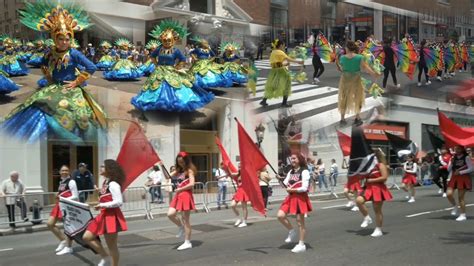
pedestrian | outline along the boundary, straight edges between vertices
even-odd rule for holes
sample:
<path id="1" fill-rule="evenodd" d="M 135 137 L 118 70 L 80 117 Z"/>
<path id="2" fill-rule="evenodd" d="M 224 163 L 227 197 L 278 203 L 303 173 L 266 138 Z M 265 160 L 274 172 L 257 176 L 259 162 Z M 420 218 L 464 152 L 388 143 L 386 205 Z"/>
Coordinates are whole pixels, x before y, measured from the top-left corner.
<path id="1" fill-rule="evenodd" d="M 60 169 L 59 173 L 60 175 L 60 180 L 57 194 L 56 199 L 57 201 L 50 214 L 50 216 L 47 222 L 47 227 L 55 236 L 60 242 L 58 246 L 55 251 L 57 256 L 58 255 L 73 254 L 72 244 L 72 240 L 63 233 L 56 225 L 57 222 L 62 219 L 62 212 L 59 206 L 59 198 L 61 197 L 66 198 L 72 200 L 78 200 L 79 195 L 77 187 L 75 180 L 71 178 L 70 173 L 69 166 L 63 165 Z"/>
<path id="2" fill-rule="evenodd" d="M 454 149 L 455 153 L 451 159 L 448 166 L 448 170 L 451 174 L 451 178 L 448 185 L 447 193 L 447 197 L 453 208 L 450 215 L 456 216 L 458 213 L 458 205 L 457 205 L 453 195 L 456 188 L 458 191 L 458 197 L 460 210 L 460 214 L 456 219 L 456 221 L 467 221 L 466 213 L 466 209 L 465 196 L 466 191 L 471 190 L 472 186 L 470 175 L 474 170 L 472 161 L 470 157 L 466 151 L 465 147 L 460 145 L 456 145 Z"/>
<path id="3" fill-rule="evenodd" d="M 242 187 L 242 183 L 240 173 L 240 162 L 238 166 L 239 170 L 238 173 L 231 173 L 231 177 L 234 179 L 237 184 L 237 190 L 235 193 L 231 203 L 231 207 L 233 211 L 237 218 L 236 223 L 235 221 L 234 226 L 241 228 L 243 227 L 247 227 L 248 211 L 247 203 L 250 199 Z M 242 218 L 239 218 L 240 216 L 238 209 L 237 211 L 237 206 L 239 202 L 241 203 L 242 211 Z"/>
<path id="4" fill-rule="evenodd" d="M 384 40 L 383 51 L 385 55 L 384 62 L 384 73 L 383 84 L 383 88 L 386 88 L 387 81 L 389 76 L 389 74 L 391 74 L 394 85 L 398 88 L 402 87 L 401 86 L 401 85 L 397 83 L 396 71 L 395 62 L 395 54 L 391 46 L 391 40 L 387 38 Z"/>
<path id="5" fill-rule="evenodd" d="M 88 197 L 92 192 L 93 191 L 86 191 L 94 189 L 94 179 L 93 175 L 88 169 L 86 164 L 82 162 L 78 164 L 78 169 L 74 170 L 71 176 L 74 181 L 76 182 L 78 191 L 79 191 L 79 201 L 83 203 L 87 201 Z"/>
<path id="6" fill-rule="evenodd" d="M 336 187 L 337 183 L 338 171 L 338 166 L 335 159 L 333 159 L 331 160 L 330 175 L 330 182 L 332 187 Z"/>
<path id="7" fill-rule="evenodd" d="M 318 55 L 316 46 L 316 42 L 314 42 L 312 48 L 313 57 L 312 60 L 312 64 L 314 69 L 313 78 L 313 84 L 319 83 L 320 82 L 319 78 L 322 74 L 324 71 L 324 66 L 319 55 Z"/>
<path id="8" fill-rule="evenodd" d="M 96 63 L 94 60 L 95 54 L 95 49 L 90 42 L 89 44 L 88 42 L 87 53 L 87 57 L 91 62 Z"/>
<path id="9" fill-rule="evenodd" d="M 151 196 L 151 202 L 160 204 L 163 203 L 163 197 L 161 189 L 162 182 L 164 178 L 159 166 L 160 165 L 154 165 L 152 170 L 148 176 L 148 179 L 147 184 L 149 184 L 149 192 Z"/>
<path id="10" fill-rule="evenodd" d="M 318 159 L 316 166 L 316 170 L 315 170 L 318 176 L 319 188 L 321 192 L 322 189 L 322 185 L 324 184 L 326 191 L 329 191 L 326 179 L 325 172 L 325 166 L 321 159 L 322 158 Z"/>
<path id="11" fill-rule="evenodd" d="M 305 214 L 306 214 L 312 211 L 312 206 L 308 194 L 308 192 L 310 177 L 309 173 L 306 167 L 306 161 L 302 154 L 293 154 L 291 157 L 292 170 L 287 175 L 283 182 L 287 189 L 288 194 L 282 203 L 278 212 L 277 216 L 280 222 L 288 231 L 288 235 L 284 243 L 290 243 L 296 240 L 297 233 L 288 219 L 286 215 L 296 215 L 296 218 L 299 230 L 299 242 L 291 251 L 294 253 L 300 253 L 306 251 L 305 238 L 306 233 L 305 222 Z"/>
<path id="12" fill-rule="evenodd" d="M 348 41 L 346 47 L 346 54 L 342 56 L 336 62 L 338 70 L 343 72 L 342 73 L 339 84 L 338 101 L 338 109 L 341 115 L 340 125 L 342 126 L 347 124 L 345 118 L 346 112 L 355 112 L 355 117 L 354 124 L 358 126 L 363 123 L 360 117 L 360 113 L 365 101 L 365 95 L 364 88 L 361 77 L 361 69 L 372 75 L 374 80 L 376 79 L 377 75 L 367 64 L 364 60 L 362 55 L 358 54 L 359 48 L 353 41 Z"/>
<path id="13" fill-rule="evenodd" d="M 265 43 L 261 42 L 258 47 L 257 53 L 257 57 L 256 60 L 263 60 L 263 58 L 264 44 Z"/>
<path id="14" fill-rule="evenodd" d="M 448 186 L 447 187 L 447 182 L 449 174 L 448 169 L 448 165 L 451 160 L 452 156 L 451 155 L 448 151 L 446 147 L 442 147 L 441 149 L 441 153 L 438 158 L 439 162 L 439 166 L 437 172 L 437 174 L 433 180 L 433 181 L 439 188 L 438 194 L 439 194 L 443 193 L 441 197 L 447 197 L 447 194 L 446 194 Z M 441 178 L 442 184 L 440 181 Z"/>
<path id="15" fill-rule="evenodd" d="M 171 178 L 176 177 L 177 186 L 175 191 L 175 195 L 170 204 L 167 216 L 174 224 L 178 226 L 179 231 L 176 237 L 185 239 L 184 243 L 177 248 L 177 250 L 183 250 L 192 248 L 191 237 L 192 230 L 190 220 L 190 214 L 191 210 L 195 210 L 195 206 L 192 189 L 193 189 L 195 182 L 195 175 L 197 174 L 197 170 L 186 152 L 181 152 L 176 156 L 175 163 L 175 171 L 171 172 L 169 176 L 164 176 L 167 178 Z M 176 215 L 179 211 L 182 216 L 180 220 Z"/>
<path id="16" fill-rule="evenodd" d="M 369 215 L 368 210 L 365 204 L 366 201 L 372 201 L 373 208 L 375 213 L 376 227 L 371 236 L 374 237 L 381 237 L 383 234 L 382 230 L 383 218 L 382 207 L 384 201 L 388 201 L 392 199 L 392 196 L 389 190 L 386 186 L 385 183 L 388 177 L 388 171 L 386 159 L 382 151 L 379 149 L 375 151 L 378 163 L 365 178 L 365 184 L 363 190 L 357 198 L 356 201 L 360 211 L 364 218 L 361 227 L 365 228 L 373 222 Z"/>
<path id="17" fill-rule="evenodd" d="M 83 236 L 83 240 L 96 252 L 101 256 L 100 266 L 110 265 L 115 266 L 119 265 L 118 233 L 127 231 L 127 224 L 123 214 L 120 208 L 123 204 L 122 187 L 125 180 L 125 174 L 121 166 L 115 160 L 107 159 L 101 167 L 101 174 L 105 179 L 99 192 L 99 203 L 93 207 L 96 210 L 100 210 L 100 213 L 92 220 Z M 106 252 L 102 244 L 97 238 L 103 235 L 107 244 L 108 252 Z"/>
<path id="18" fill-rule="evenodd" d="M 417 86 L 419 87 L 422 85 L 421 81 L 421 77 L 423 72 L 425 73 L 426 85 L 430 85 L 431 83 L 430 79 L 429 81 L 428 69 L 425 58 L 424 49 L 425 49 L 426 41 L 427 40 L 423 39 L 420 44 L 420 46 L 418 52 L 419 56 L 418 67 L 418 81 Z"/>
<path id="19" fill-rule="evenodd" d="M 265 207 L 265 209 L 267 209 L 268 199 L 270 195 L 271 188 L 270 184 L 271 178 L 266 168 L 267 167 L 265 167 L 261 169 L 258 174 L 259 184 L 263 198 Z"/>
<path id="20" fill-rule="evenodd" d="M 12 228 L 16 228 L 15 221 L 15 206 L 20 208 L 22 218 L 24 222 L 28 222 L 27 213 L 27 207 L 24 199 L 26 188 L 19 178 L 19 174 L 17 171 L 13 171 L 9 174 L 10 178 L 3 181 L 1 185 L 1 196 L 5 197 L 5 204 L 8 214 L 9 222 L 10 222 L 9 226 Z"/>
<path id="21" fill-rule="evenodd" d="M 265 89 L 264 96 L 260 103 L 263 107 L 268 106 L 267 99 L 283 97 L 281 107 L 285 108 L 287 107 L 291 107 L 291 105 L 287 103 L 288 98 L 291 94 L 291 79 L 290 74 L 287 67 L 290 62 L 302 64 L 303 66 L 304 62 L 303 60 L 296 60 L 291 58 L 283 51 L 285 47 L 285 43 L 280 40 L 275 40 L 273 44 L 273 50 L 270 56 L 270 60 L 271 68 L 265 85 Z"/>
<path id="22" fill-rule="evenodd" d="M 409 154 L 408 156 L 407 154 L 407 160 L 403 164 L 404 176 L 401 182 L 405 185 L 402 187 L 404 191 L 408 192 L 408 195 L 405 197 L 408 199 L 408 203 L 414 203 L 415 201 L 415 186 L 417 183 L 417 176 L 418 166 L 415 160 L 416 159 L 414 155 L 413 154 Z"/>
<path id="23" fill-rule="evenodd" d="M 224 169 L 225 166 L 223 162 L 220 162 L 220 167 L 216 170 L 215 175 L 217 182 L 218 189 L 217 200 L 218 210 L 222 209 L 221 208 L 221 205 L 225 205 L 226 208 L 228 208 L 226 200 L 227 189 L 228 181 L 228 173 Z"/>

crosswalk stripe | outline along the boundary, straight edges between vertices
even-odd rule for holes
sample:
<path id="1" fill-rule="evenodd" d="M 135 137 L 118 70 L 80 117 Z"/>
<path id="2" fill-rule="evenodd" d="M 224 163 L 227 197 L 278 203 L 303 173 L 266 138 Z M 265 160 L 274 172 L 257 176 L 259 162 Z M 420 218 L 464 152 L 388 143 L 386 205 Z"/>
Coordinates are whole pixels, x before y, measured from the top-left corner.
<path id="1" fill-rule="evenodd" d="M 290 101 L 294 101 L 302 98 L 309 97 L 310 97 L 331 91 L 337 90 L 336 88 L 332 88 L 327 86 L 321 87 L 313 85 L 305 84 L 300 84 L 302 85 L 293 86 L 292 89 L 292 93 L 290 97 L 289 98 Z M 264 91 L 260 91 L 262 92 L 257 92 L 255 96 L 253 96 L 248 100 L 252 101 L 261 100 L 264 94 Z M 282 99 L 273 99 L 268 101 L 270 102 L 269 103 L 274 100 L 276 101 L 280 101 Z"/>

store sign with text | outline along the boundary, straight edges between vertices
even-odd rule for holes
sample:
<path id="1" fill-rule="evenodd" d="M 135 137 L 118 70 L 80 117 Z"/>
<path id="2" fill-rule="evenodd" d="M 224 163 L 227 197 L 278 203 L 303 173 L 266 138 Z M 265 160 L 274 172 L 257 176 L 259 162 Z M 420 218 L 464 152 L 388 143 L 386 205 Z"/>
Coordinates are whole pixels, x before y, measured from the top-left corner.
<path id="1" fill-rule="evenodd" d="M 364 127 L 364 131 L 365 137 L 369 140 L 381 140 L 386 141 L 388 140 L 384 132 L 385 131 L 389 133 L 393 134 L 402 138 L 406 138 L 406 127 L 401 126 L 379 125 L 368 125 Z"/>

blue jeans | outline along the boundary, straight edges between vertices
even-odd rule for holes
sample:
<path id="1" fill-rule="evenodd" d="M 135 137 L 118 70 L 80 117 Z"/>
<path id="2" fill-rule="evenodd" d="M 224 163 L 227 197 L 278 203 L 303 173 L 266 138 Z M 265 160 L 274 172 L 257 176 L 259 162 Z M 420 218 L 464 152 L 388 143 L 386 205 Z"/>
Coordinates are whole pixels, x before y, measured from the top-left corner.
<path id="1" fill-rule="evenodd" d="M 154 186 L 150 187 L 149 191 L 151 195 L 151 201 L 153 202 L 157 201 L 156 200 L 157 197 L 159 201 L 163 201 L 163 197 L 161 191 L 161 187 L 159 184 L 158 186 Z"/>
<path id="2" fill-rule="evenodd" d="M 226 198 L 227 186 L 223 185 L 218 185 L 218 189 L 217 202 L 218 207 L 220 207 L 223 203 L 223 205 L 227 205 L 226 202 Z"/>
<path id="3" fill-rule="evenodd" d="M 332 173 L 330 176 L 330 180 L 331 186 L 335 187 L 337 185 L 337 181 L 338 173 Z"/>
<path id="4" fill-rule="evenodd" d="M 325 188 L 328 189 L 328 186 L 326 180 L 325 174 L 319 174 L 318 176 L 319 184 L 319 188 L 322 189 L 322 184 L 324 183 Z"/>

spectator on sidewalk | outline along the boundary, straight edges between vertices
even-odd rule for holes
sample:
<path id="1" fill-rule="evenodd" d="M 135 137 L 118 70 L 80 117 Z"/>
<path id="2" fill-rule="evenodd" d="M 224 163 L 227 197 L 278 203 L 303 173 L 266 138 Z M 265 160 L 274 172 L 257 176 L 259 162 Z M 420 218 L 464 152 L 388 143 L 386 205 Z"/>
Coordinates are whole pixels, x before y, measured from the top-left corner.
<path id="1" fill-rule="evenodd" d="M 261 43 L 260 43 L 258 47 L 257 56 L 256 60 L 263 60 L 263 56 L 264 46 L 263 42 Z"/>
<path id="2" fill-rule="evenodd" d="M 271 178 L 266 168 L 264 166 L 264 168 L 260 170 L 258 178 L 259 178 L 259 186 L 260 186 L 264 202 L 265 208 L 267 210 L 268 198 L 270 195 L 271 188 L 270 185 Z"/>
<path id="3" fill-rule="evenodd" d="M 92 191 L 86 191 L 89 190 L 93 190 L 94 188 L 94 180 L 93 175 L 88 169 L 86 164 L 82 162 L 78 164 L 78 169 L 75 170 L 72 174 L 72 179 L 76 181 L 78 192 L 79 190 L 79 201 L 83 203 L 87 201 L 89 195 L 93 193 Z"/>
<path id="4" fill-rule="evenodd" d="M 330 176 L 330 180 L 331 186 L 336 187 L 337 183 L 338 171 L 338 166 L 335 159 L 332 159 L 331 161 Z"/>
<path id="5" fill-rule="evenodd" d="M 316 166 L 316 171 L 314 171 L 318 174 L 319 188 L 321 190 L 322 190 L 322 186 L 324 182 L 324 184 L 326 191 L 329 191 L 326 179 L 325 172 L 325 166 L 321 159 L 318 159 Z"/>
<path id="6" fill-rule="evenodd" d="M 11 228 L 15 228 L 15 205 L 21 209 L 21 215 L 24 222 L 28 221 L 27 214 L 27 208 L 24 199 L 26 189 L 22 182 L 19 179 L 19 173 L 16 171 L 12 171 L 10 174 L 10 178 L 3 181 L 1 185 L 1 196 L 5 196 L 5 203 L 8 213 L 9 220 Z"/>
<path id="7" fill-rule="evenodd" d="M 221 161 L 220 166 L 216 171 L 215 173 L 215 177 L 218 183 L 217 182 L 218 189 L 217 200 L 218 210 L 222 209 L 221 208 L 221 205 L 225 205 L 226 208 L 228 208 L 226 201 L 227 188 L 228 180 L 228 174 L 224 169 L 224 163 L 222 162 Z"/>
<path id="8" fill-rule="evenodd" d="M 163 196 L 161 190 L 161 186 L 164 178 L 159 166 L 160 165 L 154 165 L 153 168 L 152 172 L 148 175 L 148 179 L 146 185 L 149 189 L 149 193 L 151 194 L 151 203 L 157 203 L 159 204 L 163 203 Z"/>

